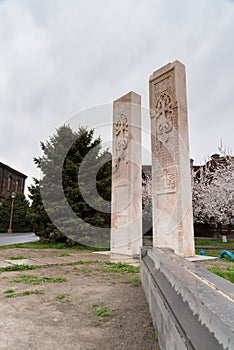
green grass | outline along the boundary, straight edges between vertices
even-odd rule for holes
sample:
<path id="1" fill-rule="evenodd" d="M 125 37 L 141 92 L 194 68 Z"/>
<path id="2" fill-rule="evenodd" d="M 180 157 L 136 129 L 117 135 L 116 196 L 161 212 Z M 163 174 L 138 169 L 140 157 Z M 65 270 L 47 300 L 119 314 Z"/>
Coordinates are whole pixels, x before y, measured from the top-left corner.
<path id="1" fill-rule="evenodd" d="M 71 246 L 64 243 L 41 243 L 40 241 L 38 242 L 34 242 L 18 244 L 7 245 L 5 246 L 0 246 L 0 250 L 10 249 L 17 248 L 37 249 L 61 249 L 78 250 L 105 251 L 110 249 L 107 247 L 100 248 L 94 247 L 85 246 L 77 245 Z"/>
<path id="2" fill-rule="evenodd" d="M 19 295 L 26 296 L 34 294 L 38 295 L 39 294 L 44 294 L 44 291 L 38 290 L 32 290 L 28 291 L 24 291 L 20 293 L 19 294 Z"/>
<path id="3" fill-rule="evenodd" d="M 225 269 L 223 266 L 222 268 L 215 266 L 213 266 L 208 269 L 208 270 L 223 278 L 224 278 L 233 283 L 234 283 L 234 266 L 229 266 Z"/>
<path id="4" fill-rule="evenodd" d="M 90 268 L 86 267 L 80 268 L 76 268 L 75 266 L 74 270 L 81 273 L 86 275 L 89 276 L 94 272 L 94 270 Z"/>
<path id="5" fill-rule="evenodd" d="M 29 270 L 33 270 L 39 268 L 39 266 L 31 265 L 12 265 L 5 267 L 1 267 L 0 270 L 0 272 L 15 271 Z"/>
<path id="6" fill-rule="evenodd" d="M 57 255 L 59 257 L 63 257 L 70 256 L 70 254 L 65 252 Z"/>
<path id="7" fill-rule="evenodd" d="M 55 299 L 59 301 L 61 301 L 65 299 L 66 298 L 66 294 L 60 294 L 56 296 Z"/>
<path id="8" fill-rule="evenodd" d="M 121 262 L 116 263 L 109 261 L 95 261 L 95 263 L 97 263 L 101 265 L 108 266 L 108 269 L 104 271 L 110 272 L 127 273 L 139 273 L 140 269 L 138 266 L 133 266 L 129 264 Z"/>
<path id="9" fill-rule="evenodd" d="M 51 283 L 60 283 L 65 282 L 68 280 L 65 278 L 60 276 L 58 277 L 46 277 L 48 276 L 39 277 L 32 275 L 21 275 L 19 276 L 18 276 L 11 281 L 13 283 L 19 283 L 32 284 Z"/>
<path id="10" fill-rule="evenodd" d="M 8 289 L 2 293 L 6 294 L 10 294 L 16 292 L 12 289 Z"/>
<path id="11" fill-rule="evenodd" d="M 141 268 L 130 265 L 126 263 L 118 262 L 119 263 L 115 263 L 106 271 L 109 272 L 126 273 L 139 273 L 140 269 Z"/>
<path id="12" fill-rule="evenodd" d="M 229 246 L 233 246 L 234 248 L 234 241 L 229 241 L 226 243 L 221 242 L 223 241 L 217 240 L 204 240 L 196 239 L 195 241 L 195 245 L 198 246 L 225 246 L 223 247 Z"/>
<path id="13" fill-rule="evenodd" d="M 104 305 L 105 304 L 101 301 L 99 301 L 92 304 L 92 313 L 96 315 L 97 316 L 107 318 L 114 316 L 114 310 Z"/>
<path id="14" fill-rule="evenodd" d="M 105 261 L 100 260 L 102 261 L 96 261 L 94 262 L 102 265 L 114 265 L 115 263 L 108 260 L 103 260 Z"/>
<path id="15" fill-rule="evenodd" d="M 13 298 L 21 296 L 28 296 L 33 294 L 36 295 L 40 294 L 44 294 L 44 291 L 38 290 L 31 290 L 27 291 L 19 292 L 18 293 L 13 290 L 9 289 L 5 291 L 4 290 L 5 297 L 8 298 Z"/>
<path id="16" fill-rule="evenodd" d="M 97 264 L 102 266 L 99 268 L 92 268 L 94 269 L 88 268 L 74 268 L 74 270 L 86 273 L 89 273 L 97 271 L 111 273 L 139 273 L 140 269 L 141 268 L 130 265 L 129 264 L 120 262 L 116 263 L 109 261 L 92 261 L 86 260 L 88 261 L 79 260 L 79 261 L 68 263 L 65 264 L 69 266 L 85 265 L 89 265 L 93 264 L 93 265 Z"/>
<path id="17" fill-rule="evenodd" d="M 7 259 L 12 260 L 17 260 L 26 259 L 28 258 L 21 255 L 16 255 L 18 256 L 12 256 L 9 258 Z"/>
<path id="18" fill-rule="evenodd" d="M 55 300 L 59 301 L 61 303 L 65 303 L 69 301 L 68 296 L 69 298 L 69 294 L 64 293 L 57 295 L 55 298 Z"/>
<path id="19" fill-rule="evenodd" d="M 131 276 L 133 277 L 130 277 L 124 281 L 124 283 L 129 284 L 131 284 L 133 286 L 139 286 L 141 285 L 141 281 L 139 277 Z"/>
<path id="20" fill-rule="evenodd" d="M 97 261 L 86 261 L 81 260 L 74 262 L 66 263 L 67 266 L 84 265 L 85 264 L 90 265 L 88 264 L 93 264 Z"/>

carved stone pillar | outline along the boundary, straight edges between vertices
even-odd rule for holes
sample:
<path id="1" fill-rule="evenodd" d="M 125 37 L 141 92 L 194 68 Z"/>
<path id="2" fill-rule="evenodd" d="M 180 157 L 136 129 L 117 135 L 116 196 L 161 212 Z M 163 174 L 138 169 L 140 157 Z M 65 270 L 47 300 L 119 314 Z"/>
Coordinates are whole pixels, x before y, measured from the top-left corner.
<path id="1" fill-rule="evenodd" d="M 142 243 L 142 186 L 141 163 L 141 97 L 132 91 L 125 95 L 114 102 L 113 129 L 112 170 L 112 195 L 111 238 L 111 252 L 114 253 L 130 255 L 139 254 Z"/>
<path id="2" fill-rule="evenodd" d="M 192 200 L 190 167 L 187 111 L 186 88 L 185 68 L 183 64 L 178 61 L 170 63 L 153 73 L 150 79 L 151 136 L 152 140 L 152 192 L 153 214 L 153 245 L 156 247 L 165 247 L 172 248 L 178 254 L 182 256 L 191 256 L 195 254 L 194 247 Z"/>

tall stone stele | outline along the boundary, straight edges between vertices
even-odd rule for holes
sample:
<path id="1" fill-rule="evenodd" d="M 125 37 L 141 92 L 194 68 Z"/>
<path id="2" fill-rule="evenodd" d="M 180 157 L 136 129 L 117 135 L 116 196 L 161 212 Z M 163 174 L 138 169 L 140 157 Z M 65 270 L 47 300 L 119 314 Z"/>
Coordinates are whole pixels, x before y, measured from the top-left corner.
<path id="1" fill-rule="evenodd" d="M 142 194 L 141 153 L 141 96 L 132 91 L 113 102 L 113 115 L 112 168 L 112 203 L 111 226 L 111 253 L 130 255 L 139 254 L 142 243 Z"/>
<path id="2" fill-rule="evenodd" d="M 152 192 L 153 214 L 153 246 L 172 248 L 176 254 L 186 257 L 195 255 L 194 244 L 192 200 L 190 166 L 187 113 L 186 85 L 185 66 L 177 60 L 166 65 L 153 73 L 150 77 L 149 85 L 150 89 L 150 100 L 152 151 Z"/>

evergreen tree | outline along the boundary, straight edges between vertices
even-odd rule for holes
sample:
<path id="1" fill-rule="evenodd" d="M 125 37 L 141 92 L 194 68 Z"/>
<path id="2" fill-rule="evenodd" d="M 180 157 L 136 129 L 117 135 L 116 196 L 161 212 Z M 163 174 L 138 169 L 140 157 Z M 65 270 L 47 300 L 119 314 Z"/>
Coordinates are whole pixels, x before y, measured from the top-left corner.
<path id="1" fill-rule="evenodd" d="M 28 214 L 28 218 L 33 229 L 34 234 L 35 233 L 42 238 L 44 237 L 45 238 L 49 237 L 51 230 L 53 226 L 44 208 L 44 206 L 41 198 L 39 182 L 38 180 L 34 178 L 34 185 L 32 185 L 28 188 L 30 195 L 29 193 L 29 198 L 30 198 L 32 202 L 30 208 L 29 206 Z"/>
<path id="2" fill-rule="evenodd" d="M 94 129 L 89 131 L 85 128 L 80 127 L 78 131 L 74 132 L 69 126 L 65 125 L 56 130 L 56 134 L 48 141 L 40 144 L 44 155 L 33 160 L 44 175 L 40 183 L 35 182 L 35 185 L 29 188 L 32 205 L 30 209 L 30 215 L 36 234 L 48 240 L 63 241 L 72 240 L 84 244 L 96 246 L 102 246 L 108 244 L 109 239 L 110 219 L 111 175 L 111 154 L 107 151 L 101 151 L 101 138 L 94 139 Z"/>
<path id="3" fill-rule="evenodd" d="M 15 198 L 14 201 L 14 205 L 12 221 L 12 226 L 13 232 L 29 232 L 31 229 L 30 223 L 27 217 L 27 215 L 29 207 L 29 203 L 26 199 L 23 193 L 17 193 Z M 10 220 L 10 216 L 12 201 L 11 196 L 10 196 L 5 199 L 5 200 L 3 204 L 1 205 L 0 210 L 0 215 L 1 219 L 0 224 L 0 232 L 7 232 L 9 227 Z"/>

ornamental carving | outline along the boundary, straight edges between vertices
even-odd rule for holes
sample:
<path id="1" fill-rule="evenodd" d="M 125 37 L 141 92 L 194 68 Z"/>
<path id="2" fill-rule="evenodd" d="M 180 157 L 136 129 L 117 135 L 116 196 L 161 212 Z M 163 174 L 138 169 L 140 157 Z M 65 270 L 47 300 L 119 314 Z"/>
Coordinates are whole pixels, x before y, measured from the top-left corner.
<path id="1" fill-rule="evenodd" d="M 170 169 L 164 169 L 163 174 L 164 175 L 157 176 L 157 186 L 159 190 L 158 194 L 159 193 L 163 193 L 172 192 L 176 191 L 176 185 L 177 179 L 176 172 Z"/>
<path id="2" fill-rule="evenodd" d="M 121 114 L 116 123 L 115 133 L 117 138 L 116 142 L 117 146 L 117 150 L 120 152 L 122 152 L 126 150 L 128 143 L 128 123 L 127 116 L 123 114 Z"/>
<path id="3" fill-rule="evenodd" d="M 167 143 L 170 137 L 170 133 L 172 132 L 173 128 L 173 123 L 172 119 L 173 113 L 173 109 L 172 105 L 171 98 L 168 94 L 164 93 L 162 93 L 158 99 L 156 103 L 156 110 L 157 126 L 156 133 L 158 141 L 162 142 L 163 144 Z"/>
<path id="4" fill-rule="evenodd" d="M 117 154 L 117 158 L 116 163 L 113 170 L 113 174 L 115 174 L 118 170 L 119 169 L 121 160 L 125 159 L 125 152 L 127 148 L 128 144 L 128 131 L 129 129 L 127 116 L 123 113 L 121 113 L 115 125 L 116 146 Z"/>
<path id="5" fill-rule="evenodd" d="M 123 114 L 122 113 L 119 117 L 117 122 L 116 123 L 116 136 L 122 135 L 121 136 L 121 137 L 126 138 L 127 138 L 128 134 L 128 125 L 127 116 Z"/>

